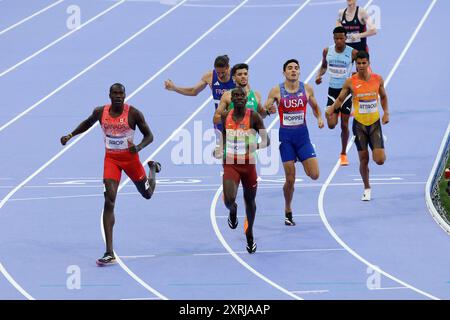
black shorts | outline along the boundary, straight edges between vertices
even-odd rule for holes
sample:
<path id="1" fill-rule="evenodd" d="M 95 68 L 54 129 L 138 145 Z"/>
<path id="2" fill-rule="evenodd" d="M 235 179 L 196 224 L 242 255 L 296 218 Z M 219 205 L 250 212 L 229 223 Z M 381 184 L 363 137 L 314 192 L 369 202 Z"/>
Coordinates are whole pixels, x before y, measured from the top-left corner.
<path id="1" fill-rule="evenodd" d="M 337 109 L 333 112 L 338 113 L 340 112 L 344 114 L 349 115 L 351 114 L 352 101 L 352 97 L 350 93 L 345 99 L 344 102 L 341 107 Z M 340 95 L 341 89 L 337 89 L 328 87 L 328 95 L 327 106 L 331 105 L 335 102 L 336 98 Z"/>
<path id="2" fill-rule="evenodd" d="M 367 151 L 369 145 L 372 150 L 376 148 L 384 149 L 384 143 L 381 125 L 380 119 L 371 125 L 367 126 L 360 123 L 354 118 L 352 129 L 353 133 L 355 136 L 355 143 L 358 151 Z"/>

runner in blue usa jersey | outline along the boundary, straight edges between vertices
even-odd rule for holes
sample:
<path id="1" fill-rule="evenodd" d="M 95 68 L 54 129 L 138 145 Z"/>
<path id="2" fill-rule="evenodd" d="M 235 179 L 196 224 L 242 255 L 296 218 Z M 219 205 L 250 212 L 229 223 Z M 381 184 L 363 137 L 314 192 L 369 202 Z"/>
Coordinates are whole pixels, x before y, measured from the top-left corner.
<path id="1" fill-rule="evenodd" d="M 300 69 L 298 61 L 294 59 L 290 59 L 284 63 L 283 70 L 285 81 L 271 89 L 264 107 L 271 113 L 276 113 L 278 108 L 280 119 L 279 139 L 280 143 L 280 153 L 282 160 L 285 173 L 285 183 L 283 188 L 285 201 L 285 225 L 291 226 L 295 225 L 292 215 L 292 210 L 291 205 L 293 197 L 295 178 L 295 162 L 300 161 L 307 176 L 316 181 L 319 176 L 319 169 L 315 151 L 309 137 L 309 133 L 306 123 L 306 111 L 308 102 L 312 108 L 314 116 L 317 118 L 318 127 L 323 129 L 324 123 L 321 112 L 314 95 L 312 87 L 299 81 L 300 73 Z"/>

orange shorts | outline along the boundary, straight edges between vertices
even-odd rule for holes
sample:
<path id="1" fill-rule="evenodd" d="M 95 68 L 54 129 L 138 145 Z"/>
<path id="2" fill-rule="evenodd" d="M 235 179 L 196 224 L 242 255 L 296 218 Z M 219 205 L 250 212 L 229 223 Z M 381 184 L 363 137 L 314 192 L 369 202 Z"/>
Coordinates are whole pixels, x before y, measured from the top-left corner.
<path id="1" fill-rule="evenodd" d="M 223 180 L 232 180 L 238 184 L 241 180 L 244 188 L 249 189 L 253 189 L 257 187 L 257 179 L 256 164 L 223 164 L 224 171 Z"/>
<path id="2" fill-rule="evenodd" d="M 128 177 L 134 182 L 142 181 L 146 178 L 146 174 L 145 170 L 140 161 L 138 153 L 133 154 L 127 151 L 125 152 L 106 152 L 104 162 L 104 170 L 103 179 L 111 179 L 120 182 L 122 169 L 124 170 Z"/>

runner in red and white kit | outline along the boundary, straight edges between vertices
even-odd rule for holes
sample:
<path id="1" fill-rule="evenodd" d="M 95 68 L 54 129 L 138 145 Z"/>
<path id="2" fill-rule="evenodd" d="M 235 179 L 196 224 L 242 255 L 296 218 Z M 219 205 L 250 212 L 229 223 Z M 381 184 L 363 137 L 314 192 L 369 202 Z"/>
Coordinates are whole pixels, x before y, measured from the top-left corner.
<path id="1" fill-rule="evenodd" d="M 151 199 L 156 183 L 155 174 L 161 170 L 161 164 L 152 160 L 148 162 L 150 169 L 148 178 L 137 153 L 153 141 L 153 135 L 141 112 L 132 106 L 125 104 L 125 87 L 119 83 L 115 83 L 110 88 L 109 96 L 111 100 L 111 104 L 95 108 L 91 116 L 79 124 L 77 128 L 69 134 L 61 137 L 60 141 L 63 146 L 73 137 L 86 131 L 98 121 L 100 122 L 104 135 L 105 147 L 104 172 L 103 176 L 105 201 L 104 205 L 103 224 L 106 240 L 106 251 L 103 257 L 96 261 L 99 266 L 116 263 L 113 249 L 113 228 L 115 220 L 114 213 L 114 207 L 122 170 L 128 175 L 144 198 Z M 133 144 L 134 134 L 136 125 L 143 135 L 143 140 L 137 145 Z"/>
<path id="2" fill-rule="evenodd" d="M 258 113 L 251 109 L 246 107 L 247 99 L 247 94 L 244 88 L 238 87 L 231 90 L 231 100 L 234 104 L 234 108 L 221 115 L 223 127 L 223 166 L 224 170 L 223 181 L 224 203 L 229 212 L 228 224 L 230 228 L 235 229 L 238 224 L 236 199 L 239 183 L 242 182 L 244 197 L 246 216 L 246 222 L 244 225 L 244 229 L 247 241 L 246 250 L 251 254 L 256 251 L 257 246 L 253 236 L 253 228 L 256 212 L 257 175 L 254 152 L 259 149 L 267 147 L 270 143 L 262 118 Z M 261 143 L 257 143 L 256 134 L 260 135 L 261 139 Z"/>

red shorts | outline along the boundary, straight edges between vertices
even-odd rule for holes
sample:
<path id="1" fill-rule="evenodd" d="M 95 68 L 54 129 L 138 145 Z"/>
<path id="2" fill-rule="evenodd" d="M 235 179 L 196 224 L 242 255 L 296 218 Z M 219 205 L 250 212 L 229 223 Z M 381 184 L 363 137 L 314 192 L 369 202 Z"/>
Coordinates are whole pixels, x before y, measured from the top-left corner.
<path id="1" fill-rule="evenodd" d="M 126 171 L 125 172 L 132 181 L 135 182 L 141 181 L 146 178 L 146 174 L 145 170 L 140 161 L 138 153 L 133 154 L 129 152 L 106 152 L 104 162 L 104 170 L 103 179 L 111 179 L 120 182 L 122 170 Z"/>
<path id="2" fill-rule="evenodd" d="M 223 164 L 224 171 L 223 180 L 231 180 L 237 183 L 238 185 L 241 180 L 244 188 L 249 189 L 253 189 L 257 187 L 257 179 L 256 164 Z"/>

